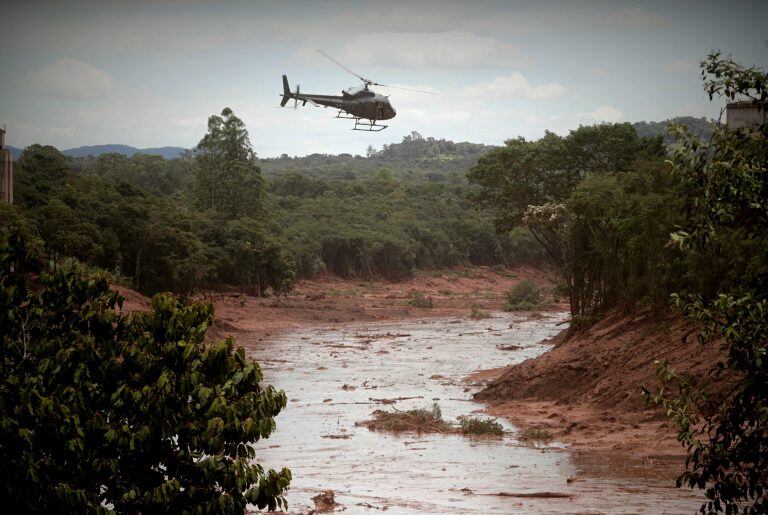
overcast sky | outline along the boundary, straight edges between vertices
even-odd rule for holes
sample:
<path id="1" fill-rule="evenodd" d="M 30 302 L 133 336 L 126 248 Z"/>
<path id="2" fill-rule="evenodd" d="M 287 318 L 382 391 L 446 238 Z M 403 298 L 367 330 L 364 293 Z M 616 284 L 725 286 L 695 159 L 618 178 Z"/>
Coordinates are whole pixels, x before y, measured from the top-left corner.
<path id="1" fill-rule="evenodd" d="M 562 134 L 579 125 L 605 121 L 662 120 L 676 115 L 717 116 L 720 105 L 708 103 L 701 88 L 698 63 L 711 49 L 719 49 L 746 64 L 768 67 L 768 2 L 629 2 L 410 1 L 406 2 L 277 1 L 16 1 L 0 0 L 2 23 L 0 34 L 0 122 L 8 126 L 7 144 L 20 147 L 39 142 L 61 148 L 118 142 L 139 147 L 194 146 L 204 134 L 207 117 L 228 105 L 247 125 L 255 151 L 263 157 L 315 153 L 364 153 L 367 146 L 395 142 L 414 129 L 425 136 L 495 144 L 512 137 L 538 138 L 546 128 Z M 305 92 L 335 95 L 358 80 L 316 53 L 319 47 L 365 77 L 389 84 L 439 91 L 437 96 L 377 88 L 389 97 L 398 114 L 385 132 L 373 133 L 350 132 L 350 120 L 336 120 L 329 108 L 278 109 L 282 73 Z"/>

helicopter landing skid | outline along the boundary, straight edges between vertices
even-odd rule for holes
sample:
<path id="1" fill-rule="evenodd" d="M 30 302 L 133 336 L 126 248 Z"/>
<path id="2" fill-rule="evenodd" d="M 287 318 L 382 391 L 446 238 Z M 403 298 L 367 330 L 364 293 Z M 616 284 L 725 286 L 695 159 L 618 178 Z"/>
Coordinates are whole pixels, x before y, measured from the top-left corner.
<path id="1" fill-rule="evenodd" d="M 385 125 L 376 124 L 376 120 L 367 120 L 363 122 L 361 118 L 350 115 L 343 111 L 339 111 L 335 118 L 346 119 L 351 119 L 355 120 L 355 125 L 351 130 L 363 131 L 370 132 L 378 132 L 384 130 L 389 126 Z"/>
<path id="2" fill-rule="evenodd" d="M 355 126 L 351 130 L 365 131 L 370 132 L 378 132 L 383 130 L 387 128 L 387 125 L 376 125 L 375 121 L 361 122 L 360 119 L 355 119 Z"/>

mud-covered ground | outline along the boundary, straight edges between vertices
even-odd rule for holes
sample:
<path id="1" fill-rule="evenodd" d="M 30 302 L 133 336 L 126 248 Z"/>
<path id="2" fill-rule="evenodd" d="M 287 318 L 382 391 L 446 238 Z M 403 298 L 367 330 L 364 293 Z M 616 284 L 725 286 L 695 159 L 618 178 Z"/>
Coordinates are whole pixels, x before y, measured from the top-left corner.
<path id="1" fill-rule="evenodd" d="M 521 513 L 676 513 L 696 511 L 700 500 L 693 494 L 675 489 L 670 470 L 664 463 L 606 453 L 574 453 L 560 440 L 533 442 L 520 438 L 519 431 L 525 428 L 500 417 L 505 433 L 502 437 L 474 437 L 448 432 L 394 432 L 368 429 L 364 424 L 376 410 L 409 410 L 439 405 L 444 421 L 455 422 L 459 416 L 477 414 L 486 406 L 471 398 L 483 385 L 466 378 L 470 372 L 528 360 L 546 352 L 551 346 L 543 341 L 559 332 L 568 315 L 562 311 L 530 315 L 493 312 L 491 318 L 476 321 L 467 317 L 437 317 L 381 322 L 368 322 L 307 327 L 252 343 L 247 333 L 240 336 L 265 371 L 265 381 L 285 390 L 289 399 L 288 407 L 277 418 L 277 433 L 258 446 L 258 462 L 274 468 L 288 466 L 295 477 L 288 497 L 292 513 L 309 513 L 314 507 L 313 497 L 329 489 L 347 513 Z"/>
<path id="2" fill-rule="evenodd" d="M 549 342 L 554 348 L 533 360 L 475 374 L 473 380 L 486 382 L 486 388 L 479 393 L 478 398 L 491 404 L 487 411 L 496 416 L 502 416 L 521 424 L 544 428 L 579 451 L 618 454 L 636 457 L 652 463 L 674 463 L 677 471 L 682 471 L 684 448 L 679 443 L 663 411 L 657 408 L 649 409 L 644 406 L 641 385 L 654 389 L 659 386 L 653 361 L 664 359 L 674 369 L 689 376 L 695 381 L 705 379 L 716 360 L 721 359 L 719 343 L 704 346 L 698 341 L 696 328 L 678 318 L 662 316 L 649 311 L 630 314 L 614 314 L 580 334 L 562 333 Z"/>
<path id="3" fill-rule="evenodd" d="M 539 321 L 550 329 L 525 340 L 526 352 L 518 348 L 515 324 L 503 318 L 523 315 L 500 313 L 510 287 L 526 278 L 551 291 L 552 283 L 546 272 L 530 268 L 499 270 L 483 267 L 467 267 L 450 271 L 424 272 L 402 283 L 347 280 L 329 276 L 299 283 L 293 294 L 278 298 L 258 298 L 235 290 L 204 295 L 216 304 L 217 320 L 208 337 L 216 338 L 232 333 L 285 389 L 291 399 L 288 410 L 278 420 L 279 434 L 296 423 L 285 420 L 304 403 L 317 403 L 318 412 L 303 415 L 324 417 L 327 410 L 338 410 L 336 431 L 328 428 L 318 436 L 336 459 L 343 457 L 345 444 L 378 446 L 386 435 L 361 436 L 364 427 L 355 429 L 356 439 L 339 424 L 351 411 L 334 405 L 354 391 L 365 396 L 353 402 L 362 409 L 347 421 L 360 422 L 381 406 L 398 408 L 429 407 L 433 399 L 439 399 L 451 421 L 468 410 L 452 407 L 453 401 L 502 418 L 509 433 L 502 445 L 481 441 L 469 443 L 467 460 L 489 465 L 477 451 L 488 452 L 489 461 L 513 454 L 521 447 L 512 431 L 531 427 L 552 433 L 556 443 L 536 453 L 567 453 L 547 463 L 555 468 L 559 479 L 591 485 L 580 493 L 566 492 L 568 501 L 597 493 L 599 488 L 619 488 L 614 478 L 627 478 L 630 491 L 647 489 L 650 480 L 662 497 L 683 511 L 696 507 L 689 493 L 667 489 L 681 466 L 683 451 L 660 412 L 642 408 L 639 385 L 653 376 L 651 365 L 657 355 L 685 361 L 703 370 L 712 358 L 691 347 L 689 329 L 674 321 L 654 320 L 644 315 L 609 320 L 577 338 L 556 337 L 567 324 L 564 303 L 553 303 L 540 313 L 524 314 L 529 323 Z M 490 351 L 496 358 L 484 354 L 472 355 L 448 376 L 441 372 L 441 360 L 431 361 L 437 341 L 427 346 L 403 326 L 427 327 L 432 323 L 447 331 L 449 341 L 459 340 L 454 348 Z M 417 372 L 414 379 L 449 389 L 460 384 L 460 390 L 446 406 L 446 394 L 392 392 L 371 381 L 382 370 L 391 375 L 410 368 L 420 358 L 433 369 Z M 322 377 L 333 369 L 333 381 L 319 381 L 313 389 L 333 388 L 333 392 L 311 401 L 294 394 L 288 380 L 299 370 Z M 396 456 L 416 456 L 431 467 L 430 449 L 439 450 L 443 437 L 466 443 L 466 436 L 433 435 L 399 442 L 404 446 Z M 499 511 L 535 506 L 535 502 L 503 488 Z M 149 299 L 123 288 L 127 310 L 146 310 Z M 309 497 L 334 486 L 320 481 L 294 489 L 310 505 Z M 298 465 L 296 476 L 322 474 L 324 457 Z M 452 496 L 477 496 L 476 487 L 455 484 L 439 494 Z M 274 455 L 277 466 L 289 447 L 269 440 L 263 444 Z M 424 350 L 425 356 L 396 360 L 404 346 Z M 473 306 L 494 316 L 486 321 L 469 318 Z M 390 486 L 379 488 L 380 502 L 357 500 L 383 508 Z M 413 306 L 416 294 L 431 299 L 432 308 Z M 628 511 L 647 511 L 653 500 L 648 497 Z M 350 358 L 366 360 L 368 369 L 353 370 Z M 510 479 L 517 463 L 509 463 L 499 477 Z M 489 505 L 472 501 L 456 504 L 486 510 Z M 349 504 L 350 484 L 336 496 Z M 478 392 L 484 404 L 465 403 Z M 362 471 L 354 467 L 338 473 L 357 475 Z M 377 480 L 388 486 L 390 478 L 381 477 Z M 548 494 L 536 487 L 528 493 Z M 493 348 L 477 344 L 491 340 Z M 348 507 L 355 513 L 366 506 Z M 583 483 L 580 473 L 593 479 Z M 463 458 L 455 462 L 468 466 Z M 529 471 L 541 465 L 533 462 Z M 541 345 L 544 337 L 554 337 Z"/>

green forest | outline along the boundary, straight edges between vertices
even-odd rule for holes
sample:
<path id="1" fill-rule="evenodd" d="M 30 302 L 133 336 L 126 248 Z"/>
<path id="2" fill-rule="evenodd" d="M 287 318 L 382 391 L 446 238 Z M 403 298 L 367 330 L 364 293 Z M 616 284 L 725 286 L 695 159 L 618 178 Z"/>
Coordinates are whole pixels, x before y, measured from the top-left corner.
<path id="1" fill-rule="evenodd" d="M 242 121 L 226 108 L 220 116 L 211 116 L 207 132 L 194 152 L 182 158 L 167 160 L 159 156 L 110 154 L 76 159 L 65 157 L 52 146 L 32 145 L 25 149 L 16 164 L 16 206 L 4 206 L 4 217 L 23 217 L 41 238 L 53 267 L 72 259 L 87 265 L 103 268 L 145 294 L 166 290 L 182 293 L 223 285 L 241 286 L 259 295 L 288 292 L 297 278 L 308 278 L 327 270 L 345 277 L 399 279 L 407 278 L 417 270 L 462 264 L 501 265 L 540 261 L 544 253 L 527 230 L 522 228 L 503 235 L 496 232 L 490 215 L 469 203 L 466 170 L 488 150 L 486 146 L 423 138 L 415 133 L 366 157 L 345 155 L 257 160 Z"/>

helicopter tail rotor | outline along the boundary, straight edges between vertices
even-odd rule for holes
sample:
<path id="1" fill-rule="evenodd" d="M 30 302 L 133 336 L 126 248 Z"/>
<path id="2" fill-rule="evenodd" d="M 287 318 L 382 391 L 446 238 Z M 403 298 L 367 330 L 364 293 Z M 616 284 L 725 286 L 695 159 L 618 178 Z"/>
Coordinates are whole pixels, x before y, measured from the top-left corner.
<path id="1" fill-rule="evenodd" d="M 296 89 L 293 99 L 295 100 L 293 108 L 296 109 L 297 109 L 299 100 L 300 89 L 300 85 L 298 83 Z"/>

